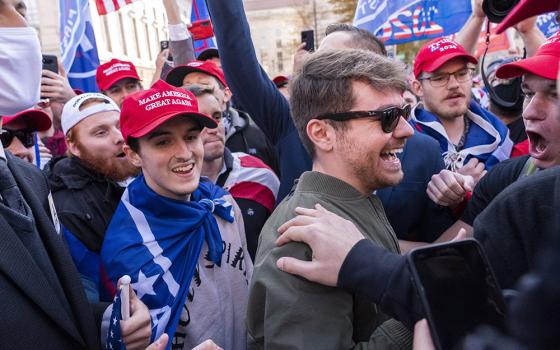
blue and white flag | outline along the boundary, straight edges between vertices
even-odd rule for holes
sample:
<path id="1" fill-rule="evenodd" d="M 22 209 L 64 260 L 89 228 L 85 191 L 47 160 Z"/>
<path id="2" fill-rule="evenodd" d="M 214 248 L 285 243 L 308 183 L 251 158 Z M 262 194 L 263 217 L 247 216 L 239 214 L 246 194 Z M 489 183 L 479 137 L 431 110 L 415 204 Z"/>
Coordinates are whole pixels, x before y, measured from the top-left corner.
<path id="1" fill-rule="evenodd" d="M 116 295 L 112 305 L 113 309 L 111 315 L 109 328 L 107 336 L 105 350 L 118 350 L 125 349 L 125 345 L 122 341 L 122 337 L 121 333 L 120 322 L 122 320 L 121 307 L 121 295 L 122 291 L 119 290 Z"/>
<path id="2" fill-rule="evenodd" d="M 472 101 L 469 106 L 470 116 L 468 129 L 464 140 L 464 144 L 462 148 L 458 149 L 449 138 L 444 127 L 435 115 L 422 108 L 415 108 L 412 114 L 411 125 L 418 131 L 432 137 L 439 142 L 445 165 L 448 170 L 456 171 L 469 161 L 473 157 L 484 163 L 486 170 L 490 170 L 494 165 L 509 158 L 512 150 L 513 144 L 509 136 L 509 129 L 494 115 L 482 108 L 476 102 Z"/>
<path id="3" fill-rule="evenodd" d="M 359 0 L 356 11 L 353 25 L 368 31 L 385 41 L 386 45 L 400 44 L 413 41 L 434 38 L 453 34 L 459 31 L 472 12 L 471 0 Z"/>
<path id="4" fill-rule="evenodd" d="M 190 201 L 179 201 L 160 196 L 148 187 L 143 176 L 139 176 L 126 189 L 106 232 L 101 253 L 103 265 L 114 284 L 120 276 L 129 275 L 132 281 L 131 285 L 139 298 L 149 307 L 152 320 L 152 342 L 166 332 L 172 340 L 187 296 L 192 278 L 204 243 L 208 246 L 207 260 L 220 266 L 223 250 L 221 235 L 214 215 L 232 223 L 234 219 L 232 205 L 222 198 L 227 192 L 203 178 L 197 190 L 191 194 Z"/>
<path id="5" fill-rule="evenodd" d="M 191 22 L 193 22 L 201 20 L 210 19 L 209 12 L 205 0 L 192 0 Z M 196 56 L 206 49 L 211 48 L 217 48 L 215 37 L 213 37 L 206 39 L 193 41 Z"/>
<path id="6" fill-rule="evenodd" d="M 87 92 L 97 92 L 98 88 L 95 79 L 96 69 L 100 62 L 98 56 L 96 43 L 91 18 L 90 8 L 88 0 L 59 0 L 60 25 L 61 45 L 61 60 L 64 68 L 67 73 L 69 81 L 72 87 Z"/>
<path id="7" fill-rule="evenodd" d="M 556 15 L 555 11 L 550 13 L 544 14 L 537 17 L 536 23 L 538 27 L 544 34 L 548 38 L 560 30 L 560 26 L 556 19 Z"/>

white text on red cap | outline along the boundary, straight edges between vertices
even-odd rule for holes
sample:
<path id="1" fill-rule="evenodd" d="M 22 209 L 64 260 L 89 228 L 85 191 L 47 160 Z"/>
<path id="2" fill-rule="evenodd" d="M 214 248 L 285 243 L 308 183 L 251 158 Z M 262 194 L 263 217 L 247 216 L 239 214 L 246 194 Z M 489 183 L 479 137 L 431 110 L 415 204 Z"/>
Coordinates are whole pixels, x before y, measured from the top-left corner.
<path id="1" fill-rule="evenodd" d="M 157 108 L 168 105 L 183 105 L 187 106 L 192 107 L 192 100 L 190 96 L 184 93 L 177 91 L 167 90 L 165 91 L 157 92 L 153 94 L 138 101 L 139 106 L 145 106 L 145 111 L 150 111 Z"/>
<path id="2" fill-rule="evenodd" d="M 437 41 L 429 45 L 430 51 L 432 53 L 438 50 L 440 51 L 438 52 L 444 52 L 448 50 L 449 49 L 454 49 L 458 48 L 457 43 L 449 39 L 444 38 L 442 39 Z"/>
<path id="3" fill-rule="evenodd" d="M 131 68 L 129 64 L 121 63 L 116 63 L 103 70 L 103 73 L 107 76 L 108 76 L 120 71 L 131 71 Z"/>

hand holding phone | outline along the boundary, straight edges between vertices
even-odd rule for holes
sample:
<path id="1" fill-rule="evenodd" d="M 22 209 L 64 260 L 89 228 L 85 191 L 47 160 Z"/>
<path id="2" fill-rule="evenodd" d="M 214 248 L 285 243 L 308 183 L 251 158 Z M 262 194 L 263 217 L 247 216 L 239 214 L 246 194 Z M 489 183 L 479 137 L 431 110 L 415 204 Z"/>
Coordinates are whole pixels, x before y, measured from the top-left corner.
<path id="1" fill-rule="evenodd" d="M 301 42 L 306 44 L 304 48 L 305 51 L 311 52 L 315 50 L 314 30 L 307 30 L 301 32 Z"/>

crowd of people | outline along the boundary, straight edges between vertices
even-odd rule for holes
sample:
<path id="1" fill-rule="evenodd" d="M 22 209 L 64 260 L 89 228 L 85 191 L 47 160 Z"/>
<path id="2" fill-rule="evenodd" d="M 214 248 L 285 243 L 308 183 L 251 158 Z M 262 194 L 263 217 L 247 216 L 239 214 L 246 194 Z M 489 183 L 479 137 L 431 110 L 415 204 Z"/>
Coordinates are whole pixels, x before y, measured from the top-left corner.
<path id="1" fill-rule="evenodd" d="M 498 58 L 482 70 L 474 50 L 486 17 L 480 0 L 475 1 L 472 15 L 456 36 L 435 38 L 423 45 L 410 68 L 388 56 L 383 41 L 367 31 L 347 24 L 330 24 L 315 53 L 300 45 L 294 55 L 294 71 L 271 79 L 257 60 L 242 0 L 206 0 L 218 48 L 208 48 L 196 57 L 189 25 L 181 20 L 176 0 L 163 0 L 168 20 L 169 48 L 159 54 L 152 82 L 142 81 L 133 63 L 116 57 L 96 68 L 97 94 L 71 88 L 62 66 L 57 72 L 41 69 L 41 50 L 36 32 L 26 23 L 23 1 L 0 0 L 0 233 L 0 341 L 5 349 L 111 349 L 115 324 L 126 349 L 434 349 L 424 309 L 405 256 L 414 248 L 473 237 L 482 245 L 500 286 L 517 292 L 508 305 L 507 328 L 498 330 L 481 324 L 456 345 L 465 349 L 559 349 L 560 281 L 556 268 L 560 267 L 560 102 L 559 98 L 560 31 L 546 39 L 536 26 L 535 14 L 560 10 L 560 1 L 521 0 L 496 31 L 501 32 L 513 26 L 523 40 L 525 55 Z M 131 315 L 113 320 L 123 276 L 131 276 L 131 287 L 124 300 Z"/>

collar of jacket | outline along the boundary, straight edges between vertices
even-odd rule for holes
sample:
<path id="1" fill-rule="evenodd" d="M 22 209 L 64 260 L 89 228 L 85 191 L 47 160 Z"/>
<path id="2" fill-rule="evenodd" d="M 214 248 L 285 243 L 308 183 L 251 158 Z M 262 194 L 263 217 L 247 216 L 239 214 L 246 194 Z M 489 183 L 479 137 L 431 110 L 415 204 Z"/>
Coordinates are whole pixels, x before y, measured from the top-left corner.
<path id="1" fill-rule="evenodd" d="M 71 189 L 82 189 L 90 184 L 95 182 L 108 183 L 118 186 L 118 185 L 104 175 L 88 167 L 77 157 L 62 157 L 53 162 L 51 174 L 48 175 L 53 192 L 54 192 L 58 189 L 66 188 Z"/>

